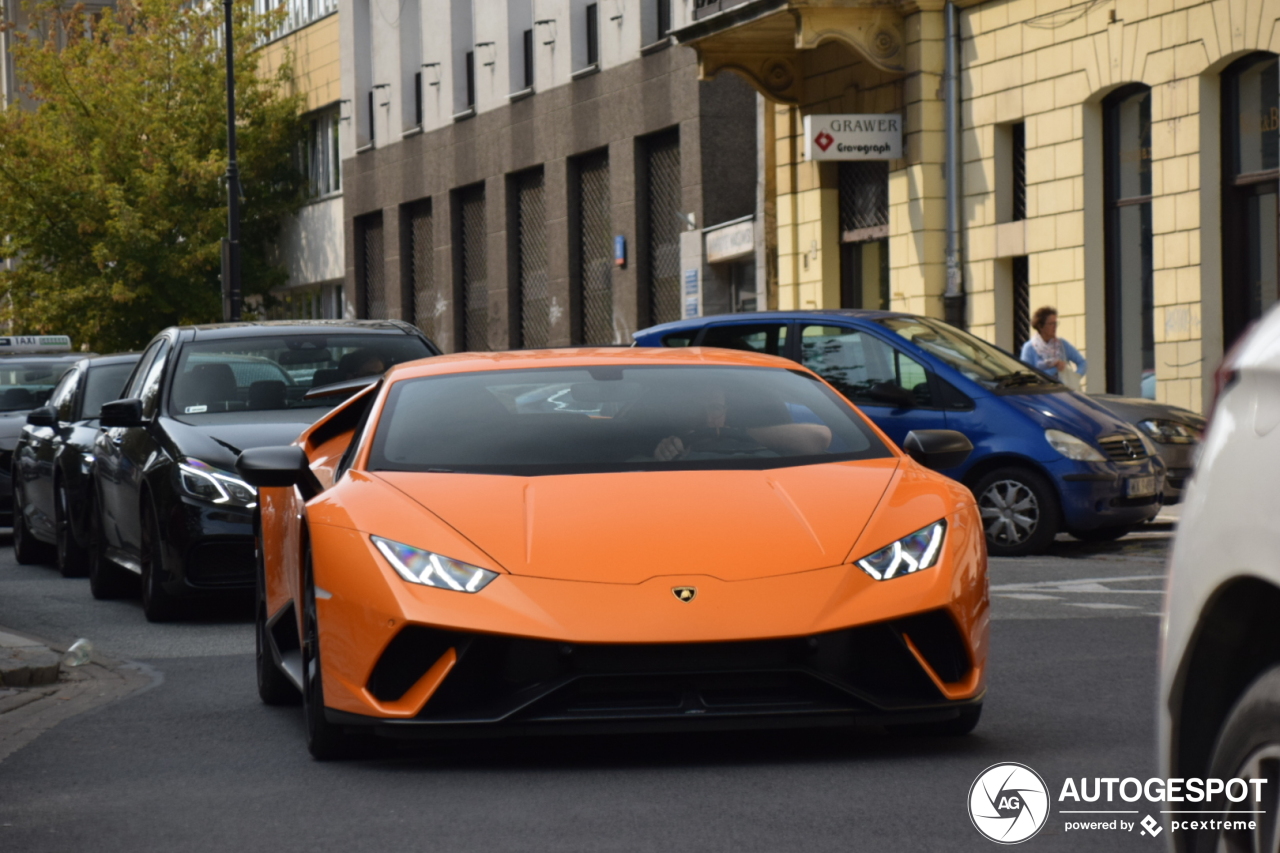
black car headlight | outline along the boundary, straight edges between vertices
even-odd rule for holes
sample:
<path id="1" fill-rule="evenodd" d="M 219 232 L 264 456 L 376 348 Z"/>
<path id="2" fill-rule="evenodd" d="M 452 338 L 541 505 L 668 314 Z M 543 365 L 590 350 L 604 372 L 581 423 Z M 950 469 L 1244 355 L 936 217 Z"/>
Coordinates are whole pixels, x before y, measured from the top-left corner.
<path id="1" fill-rule="evenodd" d="M 467 593 L 478 593 L 499 575 L 495 572 L 443 556 L 435 553 L 377 536 L 372 536 L 371 540 L 396 572 L 407 582 Z"/>
<path id="2" fill-rule="evenodd" d="M 875 580 L 883 581 L 909 574 L 929 568 L 936 564 L 941 552 L 946 529 L 946 520 L 939 520 L 906 536 L 875 552 L 857 561 L 858 566 Z"/>
<path id="3" fill-rule="evenodd" d="M 1138 425 L 1141 430 L 1154 441 L 1163 444 L 1192 444 L 1202 440 L 1199 432 L 1190 426 L 1176 421 L 1160 419 L 1148 419 L 1141 421 Z"/>
<path id="4" fill-rule="evenodd" d="M 258 495 L 256 489 L 234 475 L 214 468 L 199 460 L 189 458 L 178 465 L 178 478 L 183 491 L 190 496 L 216 504 L 246 508 L 253 508 L 257 506 Z"/>

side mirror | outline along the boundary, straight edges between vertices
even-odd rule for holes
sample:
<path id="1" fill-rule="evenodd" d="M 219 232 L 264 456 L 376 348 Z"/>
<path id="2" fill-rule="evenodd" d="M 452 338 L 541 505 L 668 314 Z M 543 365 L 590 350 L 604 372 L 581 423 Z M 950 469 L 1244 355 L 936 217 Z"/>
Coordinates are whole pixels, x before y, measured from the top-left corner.
<path id="1" fill-rule="evenodd" d="M 31 411 L 26 418 L 26 424 L 38 427 L 51 427 L 56 428 L 59 423 L 57 408 L 50 406 L 42 406 Z"/>
<path id="2" fill-rule="evenodd" d="M 890 404 L 900 408 L 915 408 L 917 404 L 916 398 L 912 392 L 896 384 L 884 382 L 880 382 L 873 385 L 865 392 L 867 396 L 876 401 Z"/>
<path id="3" fill-rule="evenodd" d="M 107 428 L 130 427 L 140 426 L 144 423 L 141 400 L 134 398 L 127 398 L 106 403 L 102 406 L 99 419 L 100 425 Z"/>
<path id="4" fill-rule="evenodd" d="M 236 461 L 235 468 L 243 480 L 256 488 L 287 487 L 297 486 L 306 501 L 323 491 L 322 485 L 310 467 L 310 461 L 301 447 L 291 445 L 254 448 L 243 451 Z"/>
<path id="5" fill-rule="evenodd" d="M 972 452 L 973 447 L 969 439 L 959 431 L 938 429 L 925 429 L 909 431 L 903 443 L 903 450 L 914 460 L 925 467 L 935 470 L 947 469 L 961 465 Z"/>

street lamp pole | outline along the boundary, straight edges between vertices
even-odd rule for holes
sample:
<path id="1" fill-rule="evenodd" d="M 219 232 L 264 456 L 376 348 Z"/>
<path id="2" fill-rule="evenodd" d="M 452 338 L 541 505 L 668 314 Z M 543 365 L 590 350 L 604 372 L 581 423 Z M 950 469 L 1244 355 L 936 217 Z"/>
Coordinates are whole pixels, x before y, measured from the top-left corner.
<path id="1" fill-rule="evenodd" d="M 228 160 L 226 179 L 228 195 L 228 222 L 227 235 L 222 244 L 222 287 L 224 320 L 237 321 L 241 319 L 242 297 L 240 283 L 239 203 L 240 191 L 236 144 L 235 108 L 234 45 L 232 17 L 233 0 L 223 0 L 227 99 L 227 138 Z"/>

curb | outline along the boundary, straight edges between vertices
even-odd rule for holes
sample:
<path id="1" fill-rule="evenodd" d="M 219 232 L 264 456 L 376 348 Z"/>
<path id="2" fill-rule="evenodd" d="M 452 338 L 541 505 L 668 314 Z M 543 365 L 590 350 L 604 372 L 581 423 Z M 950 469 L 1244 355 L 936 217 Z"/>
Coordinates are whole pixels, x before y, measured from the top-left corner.
<path id="1" fill-rule="evenodd" d="M 0 688 L 27 687 L 54 684 L 58 679 L 60 668 L 60 656 L 41 643 L 8 632 L 0 631 Z M 0 713 L 4 712 L 5 699 L 0 696 Z"/>

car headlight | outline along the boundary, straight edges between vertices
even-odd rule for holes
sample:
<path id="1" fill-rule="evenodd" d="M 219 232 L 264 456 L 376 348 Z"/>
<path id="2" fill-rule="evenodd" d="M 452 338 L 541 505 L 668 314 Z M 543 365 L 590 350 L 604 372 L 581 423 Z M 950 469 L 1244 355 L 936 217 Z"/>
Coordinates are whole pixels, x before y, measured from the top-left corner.
<path id="1" fill-rule="evenodd" d="M 372 541 L 398 574 L 407 582 L 468 593 L 477 593 L 497 577 L 497 573 L 431 552 L 381 537 L 371 536 Z"/>
<path id="2" fill-rule="evenodd" d="M 1138 422 L 1138 427 L 1151 439 L 1162 444 L 1193 444 L 1200 440 L 1200 434 L 1190 426 L 1174 421 L 1158 419 L 1149 419 Z"/>
<path id="3" fill-rule="evenodd" d="M 894 542 L 887 546 L 857 561 L 858 566 L 876 580 L 883 581 L 929 568 L 936 564 L 940 554 L 946 528 L 946 520 L 939 520 Z"/>
<path id="4" fill-rule="evenodd" d="M 183 490 L 189 495 L 215 504 L 248 508 L 256 508 L 258 497 L 256 489 L 235 476 L 215 469 L 200 460 L 189 458 L 178 466 L 179 481 Z"/>
<path id="5" fill-rule="evenodd" d="M 1108 461 L 1100 451 L 1087 442 L 1071 434 L 1056 429 L 1047 429 L 1045 433 L 1045 438 L 1052 448 L 1068 459 L 1077 461 L 1100 462 Z"/>

